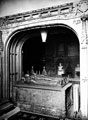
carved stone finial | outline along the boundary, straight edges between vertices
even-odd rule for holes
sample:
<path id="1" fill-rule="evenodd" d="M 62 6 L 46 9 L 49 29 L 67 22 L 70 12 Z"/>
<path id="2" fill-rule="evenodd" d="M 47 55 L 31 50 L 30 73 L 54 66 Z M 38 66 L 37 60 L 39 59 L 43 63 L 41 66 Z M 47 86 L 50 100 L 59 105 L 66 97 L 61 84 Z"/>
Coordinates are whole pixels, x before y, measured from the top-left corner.
<path id="1" fill-rule="evenodd" d="M 32 65 L 31 74 L 32 75 L 34 75 L 34 67 Z"/>
<path id="2" fill-rule="evenodd" d="M 43 68 L 42 74 L 45 75 L 47 75 L 47 73 L 45 69 L 45 65 Z"/>

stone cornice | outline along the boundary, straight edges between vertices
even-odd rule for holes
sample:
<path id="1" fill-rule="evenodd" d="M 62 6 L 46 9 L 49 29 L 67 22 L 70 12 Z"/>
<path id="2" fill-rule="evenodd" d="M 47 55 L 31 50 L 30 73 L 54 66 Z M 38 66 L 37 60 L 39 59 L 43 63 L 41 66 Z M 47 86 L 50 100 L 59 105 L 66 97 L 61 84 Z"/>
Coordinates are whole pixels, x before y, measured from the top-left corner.
<path id="1" fill-rule="evenodd" d="M 41 19 L 50 17 L 57 16 L 59 20 L 60 18 L 60 20 L 63 19 L 71 19 L 79 17 L 82 18 L 82 16 L 86 16 L 87 19 L 88 17 L 88 1 L 86 0 L 81 0 L 81 1 L 73 3 L 63 4 L 65 5 L 60 5 L 52 7 L 46 8 L 41 9 L 32 11 L 30 12 L 21 13 L 13 15 L 2 17 L 0 19 L 0 27 L 5 26 L 7 26 L 9 24 L 18 23 L 26 21 L 31 21 L 37 19 Z"/>

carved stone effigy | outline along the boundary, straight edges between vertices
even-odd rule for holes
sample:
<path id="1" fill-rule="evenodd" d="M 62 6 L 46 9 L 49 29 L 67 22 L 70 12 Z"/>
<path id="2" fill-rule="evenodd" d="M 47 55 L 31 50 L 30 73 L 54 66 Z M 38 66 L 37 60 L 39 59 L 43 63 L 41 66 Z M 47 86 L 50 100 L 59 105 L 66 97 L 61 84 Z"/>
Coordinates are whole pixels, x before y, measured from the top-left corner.
<path id="1" fill-rule="evenodd" d="M 23 83 L 30 84 L 42 85 L 53 86 L 57 86 L 61 88 L 65 86 L 67 84 L 68 84 L 69 81 L 67 77 L 61 77 L 55 76 L 57 77 L 52 76 L 54 77 L 42 75 L 33 75 L 31 76 L 30 76 L 26 78 L 24 77 L 25 78 L 21 77 L 23 78 L 16 83 L 21 84 L 21 83 L 25 84 Z"/>

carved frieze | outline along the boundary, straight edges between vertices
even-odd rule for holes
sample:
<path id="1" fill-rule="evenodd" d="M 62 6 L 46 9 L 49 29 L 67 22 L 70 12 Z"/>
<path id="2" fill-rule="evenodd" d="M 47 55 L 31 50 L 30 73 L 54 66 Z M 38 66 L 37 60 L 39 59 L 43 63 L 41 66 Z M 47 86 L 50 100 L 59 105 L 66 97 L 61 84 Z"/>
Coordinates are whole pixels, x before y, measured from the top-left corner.
<path id="1" fill-rule="evenodd" d="M 57 19 L 63 20 L 61 19 L 70 19 L 80 17 L 84 15 L 88 15 L 88 1 L 86 0 L 82 0 L 80 1 L 75 3 L 75 2 L 62 5 L 55 6 L 53 7 L 45 8 L 37 10 L 36 10 L 29 12 L 22 13 L 14 15 L 4 17 L 0 18 L 0 27 L 5 26 L 9 24 L 18 23 L 20 25 L 19 23 L 26 21 L 30 21 L 38 19 L 51 18 L 49 17 L 57 16 Z"/>

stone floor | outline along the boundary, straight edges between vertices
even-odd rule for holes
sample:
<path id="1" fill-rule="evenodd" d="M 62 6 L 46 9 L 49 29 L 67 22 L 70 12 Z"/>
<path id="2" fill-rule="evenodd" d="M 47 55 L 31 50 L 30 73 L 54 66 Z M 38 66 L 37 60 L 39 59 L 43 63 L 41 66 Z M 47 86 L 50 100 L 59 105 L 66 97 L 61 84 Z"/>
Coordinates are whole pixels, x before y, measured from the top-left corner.
<path id="1" fill-rule="evenodd" d="M 48 117 L 38 115 L 25 113 L 21 112 L 19 112 L 19 113 L 15 115 L 8 119 L 11 120 L 59 120 L 59 119 Z"/>
<path id="2" fill-rule="evenodd" d="M 82 120 L 79 113 L 75 112 L 74 114 L 73 110 L 74 112 L 73 107 L 74 109 L 73 103 L 70 108 L 67 116 L 65 117 L 67 118 L 59 117 L 58 118 L 52 117 L 39 115 L 27 113 L 25 112 L 21 112 L 21 111 L 17 113 L 8 119 L 9 120 Z M 7 101 L 8 102 L 3 103 L 2 106 L 2 107 L 0 107 L 1 108 L 3 107 L 3 109 L 1 109 L 0 110 L 0 116 L 1 116 L 7 112 L 13 110 L 14 108 L 13 109 L 13 104 L 12 104 Z M 5 107 L 5 110 L 4 108 Z M 3 106 L 4 105 L 4 107 Z"/>
<path id="3" fill-rule="evenodd" d="M 57 118 L 44 116 L 32 114 L 24 112 L 20 112 L 15 115 L 9 118 L 8 120 L 83 120 L 79 118 L 73 118 L 69 117 L 63 118 L 64 117 Z"/>
<path id="4" fill-rule="evenodd" d="M 58 118 L 46 116 L 39 115 L 27 113 L 25 112 L 21 112 L 21 111 L 17 113 L 8 119 L 9 120 L 82 120 L 78 118 L 80 117 L 77 117 L 76 113 L 73 113 L 73 104 L 69 110 L 69 113 L 66 118 L 61 117 L 59 118 L 58 116 Z M 3 104 L 2 105 L 3 108 L 5 107 L 5 111 L 4 109 L 1 109 L 0 110 L 1 110 L 0 113 L 1 115 L 6 114 L 5 113 L 10 111 L 14 109 L 13 106 L 13 104 L 12 104 L 7 101 L 8 102 L 6 102 Z M 4 104 L 4 107 L 3 106 Z M 2 111 L 2 114 L 1 113 Z"/>

